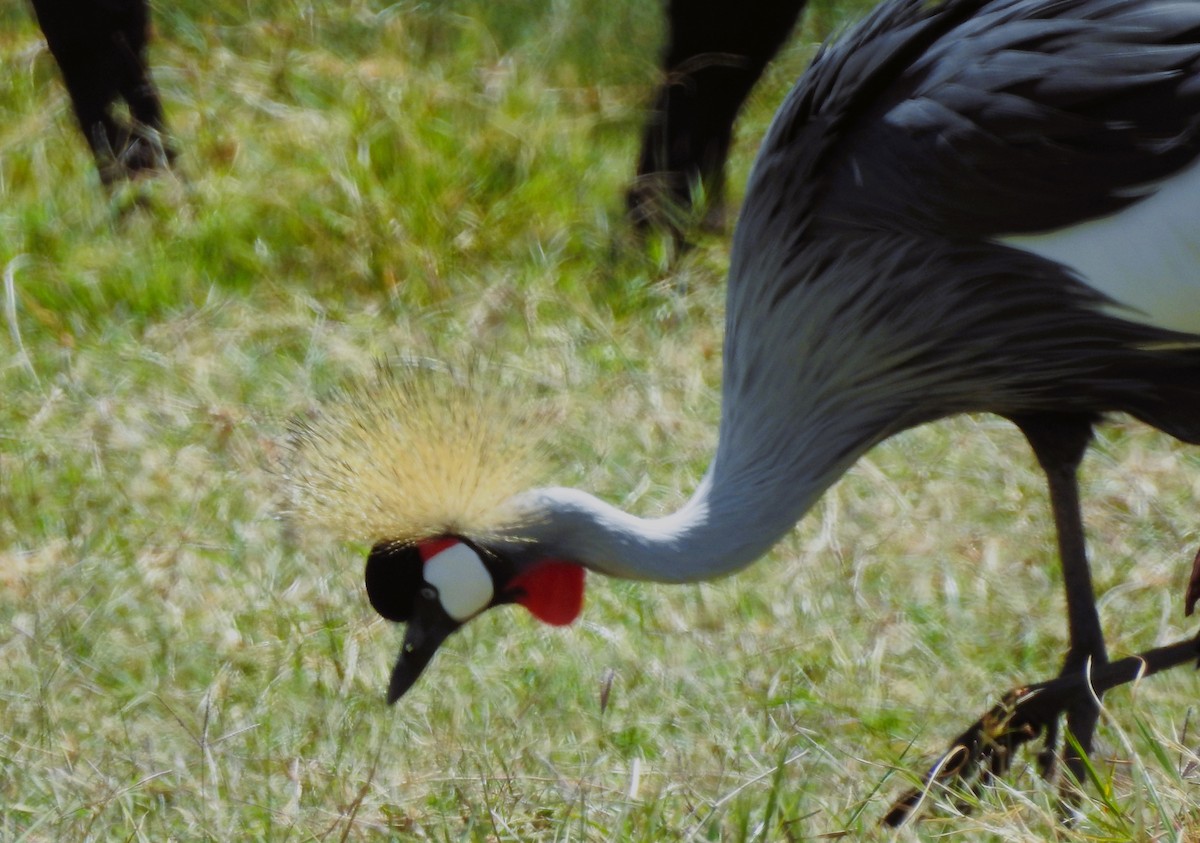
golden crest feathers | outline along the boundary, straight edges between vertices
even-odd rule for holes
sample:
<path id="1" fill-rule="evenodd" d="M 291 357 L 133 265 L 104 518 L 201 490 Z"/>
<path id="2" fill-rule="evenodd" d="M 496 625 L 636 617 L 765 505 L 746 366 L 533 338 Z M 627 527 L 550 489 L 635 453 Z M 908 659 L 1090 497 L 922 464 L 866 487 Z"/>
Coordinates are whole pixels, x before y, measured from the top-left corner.
<path id="1" fill-rule="evenodd" d="M 306 530 L 315 529 L 339 540 L 409 543 L 441 534 L 454 534 L 479 539 L 503 536 L 519 525 L 518 515 L 507 506 L 513 495 L 535 485 L 543 476 L 537 414 L 502 373 L 478 364 L 458 373 L 437 365 L 381 363 L 373 378 L 339 391 L 308 416 L 292 423 L 285 477 L 287 485 L 287 514 Z"/>

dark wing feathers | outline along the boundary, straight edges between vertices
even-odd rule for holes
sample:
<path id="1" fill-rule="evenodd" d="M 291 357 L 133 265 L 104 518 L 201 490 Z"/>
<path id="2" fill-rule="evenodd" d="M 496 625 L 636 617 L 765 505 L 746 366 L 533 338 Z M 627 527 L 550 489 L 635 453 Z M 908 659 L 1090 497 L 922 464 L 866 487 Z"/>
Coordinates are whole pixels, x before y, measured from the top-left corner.
<path id="1" fill-rule="evenodd" d="M 1120 210 L 1151 186 L 1191 163 L 1200 151 L 1200 2 L 1141 0 L 954 0 L 932 7 L 918 0 L 887 3 L 835 45 L 823 50 L 777 117 L 756 165 L 756 181 L 783 180 L 774 191 L 766 183 L 750 193 L 751 199 L 806 217 L 846 225 L 909 230 L 963 238 L 1047 231 Z"/>

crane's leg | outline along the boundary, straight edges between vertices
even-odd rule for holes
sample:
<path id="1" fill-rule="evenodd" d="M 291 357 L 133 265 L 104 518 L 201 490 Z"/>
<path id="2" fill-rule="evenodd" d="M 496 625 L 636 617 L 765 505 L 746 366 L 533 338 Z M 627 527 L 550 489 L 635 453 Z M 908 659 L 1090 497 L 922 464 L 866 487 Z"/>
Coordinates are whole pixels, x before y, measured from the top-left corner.
<path id="1" fill-rule="evenodd" d="M 1198 645 L 1193 640 L 1110 665 L 1095 602 L 1085 546 L 1076 472 L 1090 441 L 1095 418 L 1086 414 L 1041 414 L 1010 417 L 1028 439 L 1047 477 L 1064 578 L 1068 616 L 1069 649 L 1058 679 L 1012 690 L 1000 702 L 953 741 L 949 750 L 926 777 L 926 784 L 953 778 L 986 780 L 1006 772 L 1019 746 L 1043 736 L 1045 743 L 1038 762 L 1047 778 L 1053 773 L 1058 740 L 1058 721 L 1062 715 L 1079 748 L 1067 747 L 1064 763 L 1081 783 L 1099 714 L 1099 697 L 1110 688 L 1132 680 L 1144 665 L 1158 671 L 1195 657 Z M 912 790 L 894 804 L 884 821 L 893 826 L 903 823 L 921 801 L 924 789 Z"/>
<path id="2" fill-rule="evenodd" d="M 1082 414 L 1044 414 L 1012 418 L 1026 437 L 1047 477 L 1063 572 L 1068 614 L 1069 647 L 1060 676 L 1082 673 L 1107 662 L 1107 654 L 1088 564 L 1078 491 L 1077 470 L 1092 436 L 1093 417 Z M 1072 745 L 1065 748 L 1065 764 L 1077 781 L 1081 781 L 1099 715 L 1098 695 L 1086 694 L 1066 708 L 1066 723 L 1079 748 L 1078 753 Z M 1053 772 L 1057 738 L 1057 718 L 1046 725 L 1045 747 L 1039 757 L 1041 769 L 1047 777 Z"/>

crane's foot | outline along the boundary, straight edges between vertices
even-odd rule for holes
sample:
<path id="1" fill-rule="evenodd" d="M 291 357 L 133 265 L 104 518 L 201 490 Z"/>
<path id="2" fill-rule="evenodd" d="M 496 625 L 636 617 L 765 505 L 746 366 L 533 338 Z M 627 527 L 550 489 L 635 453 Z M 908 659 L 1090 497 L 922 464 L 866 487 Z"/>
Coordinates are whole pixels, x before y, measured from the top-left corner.
<path id="1" fill-rule="evenodd" d="M 1193 663 L 1200 668 L 1200 636 L 1151 649 L 1117 661 L 1092 665 L 1090 671 L 1068 673 L 1048 681 L 1018 688 L 1005 694 L 1001 701 L 953 741 L 949 749 L 925 776 L 921 787 L 911 790 L 895 802 L 883 819 L 884 823 L 894 827 L 902 824 L 914 814 L 928 791 L 935 785 L 957 782 L 976 792 L 982 787 L 1008 771 L 1015 753 L 1024 744 L 1043 736 L 1046 745 L 1038 756 L 1042 775 L 1050 778 L 1055 768 L 1060 716 L 1067 714 L 1068 725 L 1080 729 L 1086 739 L 1080 742 L 1084 755 L 1080 756 L 1071 748 L 1067 755 L 1067 766 L 1077 782 L 1081 781 L 1094 718 L 1098 713 L 1097 699 L 1113 688 L 1178 665 Z"/>
<path id="2" fill-rule="evenodd" d="M 1017 749 L 1045 733 L 1047 745 L 1040 757 L 1053 757 L 1058 716 L 1070 701 L 1066 699 L 1061 706 L 1047 709 L 1046 701 L 1037 699 L 1044 689 L 1040 685 L 1014 689 L 1005 694 L 1001 701 L 952 741 L 949 748 L 925 775 L 921 787 L 912 789 L 895 802 L 882 821 L 896 828 L 911 817 L 932 787 L 937 784 L 959 783 L 976 791 L 1008 771 Z"/>

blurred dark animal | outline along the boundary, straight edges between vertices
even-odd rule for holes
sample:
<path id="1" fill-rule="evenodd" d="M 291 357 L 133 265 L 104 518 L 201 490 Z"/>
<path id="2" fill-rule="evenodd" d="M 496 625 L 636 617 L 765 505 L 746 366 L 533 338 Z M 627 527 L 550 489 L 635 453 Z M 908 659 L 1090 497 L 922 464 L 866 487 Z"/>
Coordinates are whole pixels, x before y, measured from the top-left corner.
<path id="1" fill-rule="evenodd" d="M 166 140 L 162 106 L 145 61 L 150 22 L 148 0 L 32 0 L 35 15 L 64 79 L 77 119 L 95 158 L 102 182 L 107 185 L 149 171 L 165 169 L 176 155 Z M 128 105 L 128 121 L 112 112 L 118 98 Z"/>
<path id="2" fill-rule="evenodd" d="M 657 227 L 679 233 L 696 203 L 719 219 L 723 195 L 723 172 L 732 137 L 732 126 L 739 110 L 765 68 L 791 32 L 806 0 L 747 0 L 738 4 L 729 0 L 667 0 L 668 41 L 663 58 L 664 78 L 655 95 L 651 114 L 645 127 L 635 182 L 626 195 L 631 220 L 640 227 Z"/>
<path id="3" fill-rule="evenodd" d="M 731 142 L 733 121 L 754 84 L 789 34 L 804 4 L 804 0 L 751 0 L 734 10 L 729 0 L 667 0 L 668 42 L 663 57 L 664 79 L 654 96 L 652 113 L 645 127 L 635 182 L 626 195 L 631 219 L 640 227 L 661 227 L 679 233 L 695 200 L 702 196 L 706 207 L 718 213 L 723 195 L 723 170 Z M 176 153 L 166 141 L 162 106 L 145 61 L 150 21 L 148 0 L 31 0 L 39 25 L 60 68 L 78 120 L 105 184 L 169 166 Z M 118 98 L 127 103 L 130 120 L 125 121 L 112 112 Z"/>

